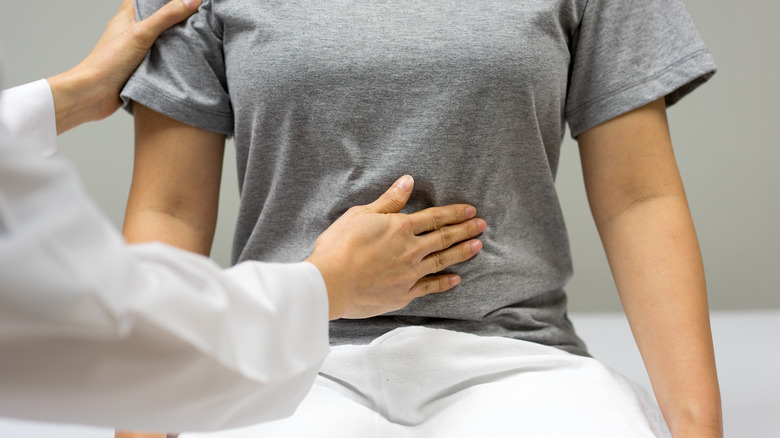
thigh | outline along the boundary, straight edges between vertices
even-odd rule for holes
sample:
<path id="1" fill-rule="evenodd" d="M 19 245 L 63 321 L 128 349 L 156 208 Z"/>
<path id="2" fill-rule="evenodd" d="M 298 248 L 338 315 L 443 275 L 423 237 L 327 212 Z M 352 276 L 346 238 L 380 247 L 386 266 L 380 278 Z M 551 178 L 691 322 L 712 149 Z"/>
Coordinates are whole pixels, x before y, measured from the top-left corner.
<path id="1" fill-rule="evenodd" d="M 594 359 L 572 355 L 550 347 L 502 338 L 483 338 L 465 334 L 417 329 L 392 333 L 370 346 L 334 348 L 312 390 L 294 414 L 289 418 L 242 429 L 206 434 L 182 434 L 181 438 L 264 438 L 269 437 L 410 438 L 495 436 L 500 437 L 664 437 L 669 435 L 662 417 L 652 398 L 640 388 Z"/>
<path id="2" fill-rule="evenodd" d="M 546 370 L 507 377 L 496 381 L 472 386 L 439 401 L 440 405 L 415 436 L 424 437 L 439 436 L 451 438 L 482 436 L 501 437 L 596 437 L 600 438 L 651 437 L 666 437 L 670 436 L 659 410 L 649 395 L 635 385 L 592 359 L 584 358 L 583 366 L 574 370 Z"/>
<path id="3" fill-rule="evenodd" d="M 318 438 L 371 437 L 376 436 L 378 414 L 350 398 L 318 383 L 323 379 L 319 376 L 312 389 L 292 416 L 287 418 L 248 427 L 223 431 L 206 433 L 181 433 L 179 438 L 269 438 L 273 437 Z"/>

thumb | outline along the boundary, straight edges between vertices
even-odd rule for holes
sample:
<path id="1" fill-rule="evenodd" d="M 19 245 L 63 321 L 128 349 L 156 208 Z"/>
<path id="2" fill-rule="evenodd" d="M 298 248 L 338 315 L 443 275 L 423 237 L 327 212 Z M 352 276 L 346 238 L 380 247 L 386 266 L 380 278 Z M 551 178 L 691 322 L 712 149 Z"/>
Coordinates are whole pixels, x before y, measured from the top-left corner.
<path id="1" fill-rule="evenodd" d="M 411 194 L 414 183 L 413 177 L 406 175 L 400 178 L 382 195 L 375 201 L 365 207 L 369 210 L 378 213 L 398 213 L 406 204 Z"/>
<path id="2" fill-rule="evenodd" d="M 201 0 L 171 0 L 149 17 L 139 22 L 138 26 L 142 29 L 140 34 L 149 39 L 148 43 L 149 47 L 159 35 L 167 29 L 189 17 L 197 11 L 201 4 Z"/>

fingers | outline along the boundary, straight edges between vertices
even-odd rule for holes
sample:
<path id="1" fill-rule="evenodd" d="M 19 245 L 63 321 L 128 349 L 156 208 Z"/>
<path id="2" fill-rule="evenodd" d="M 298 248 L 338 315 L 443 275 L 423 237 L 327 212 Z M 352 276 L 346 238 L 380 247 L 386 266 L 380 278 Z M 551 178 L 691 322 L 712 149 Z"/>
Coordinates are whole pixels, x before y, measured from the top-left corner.
<path id="1" fill-rule="evenodd" d="M 446 274 L 444 275 L 440 275 L 420 278 L 410 291 L 410 296 L 417 298 L 434 293 L 441 293 L 453 288 L 461 282 L 461 278 L 459 276 L 452 274 Z"/>
<path id="2" fill-rule="evenodd" d="M 420 240 L 424 249 L 426 254 L 432 253 L 446 249 L 454 244 L 477 236 L 486 230 L 488 224 L 482 219 L 473 219 L 455 225 L 445 226 L 420 236 Z"/>
<path id="3" fill-rule="evenodd" d="M 428 274 L 438 272 L 448 267 L 465 261 L 473 257 L 481 251 L 483 245 L 479 240 L 473 239 L 454 246 L 442 251 L 435 252 L 427 256 L 423 259 L 421 264 L 424 274 Z"/>
<path id="4" fill-rule="evenodd" d="M 138 23 L 139 28 L 138 34 L 150 48 L 156 38 L 164 31 L 192 15 L 201 6 L 201 0 L 171 0 L 164 6 L 147 18 Z"/>
<path id="5" fill-rule="evenodd" d="M 382 195 L 377 200 L 366 206 L 370 211 L 376 213 L 397 213 L 405 206 L 411 194 L 414 183 L 413 177 L 406 175 L 400 178 Z"/>
<path id="6" fill-rule="evenodd" d="M 433 207 L 408 215 L 408 219 L 412 224 L 411 228 L 415 235 L 439 229 L 445 226 L 462 222 L 472 218 L 476 215 L 476 210 L 473 206 L 461 204 L 456 204 L 440 207 Z"/>

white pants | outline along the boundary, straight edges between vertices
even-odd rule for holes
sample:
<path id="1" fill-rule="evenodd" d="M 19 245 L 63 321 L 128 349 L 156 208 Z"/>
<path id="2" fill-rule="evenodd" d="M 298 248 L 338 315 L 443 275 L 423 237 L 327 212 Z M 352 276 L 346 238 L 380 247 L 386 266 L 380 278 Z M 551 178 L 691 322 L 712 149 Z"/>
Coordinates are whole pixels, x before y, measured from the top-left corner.
<path id="1" fill-rule="evenodd" d="M 567 353 L 558 349 L 533 343 L 498 337 L 483 337 L 443 330 L 418 327 L 395 329 L 368 345 L 335 347 L 326 361 L 312 390 L 291 418 L 241 429 L 205 434 L 183 433 L 180 438 L 353 437 L 366 438 L 449 437 L 665 437 L 670 435 L 658 407 L 645 391 L 596 360 Z"/>

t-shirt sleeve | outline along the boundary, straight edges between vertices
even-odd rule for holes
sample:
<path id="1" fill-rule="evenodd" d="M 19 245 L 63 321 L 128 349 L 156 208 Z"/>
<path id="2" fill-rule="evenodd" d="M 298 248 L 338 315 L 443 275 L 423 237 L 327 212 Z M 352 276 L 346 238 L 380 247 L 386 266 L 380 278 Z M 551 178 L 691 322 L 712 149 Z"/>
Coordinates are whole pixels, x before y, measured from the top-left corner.
<path id="1" fill-rule="evenodd" d="M 190 125 L 222 134 L 233 135 L 233 114 L 228 91 L 222 41 L 222 30 L 214 16 L 211 1 L 205 0 L 199 10 L 186 21 L 164 32 L 153 46 L 145 60 L 128 82 L 120 94 L 126 109 L 131 112 L 133 100 L 162 114 Z M 139 19 L 146 18 L 169 0 L 136 0 L 136 9 Z"/>
<path id="2" fill-rule="evenodd" d="M 579 27 L 572 40 L 572 60 L 565 114 L 573 137 L 592 127 L 665 96 L 667 106 L 673 104 L 709 79 L 716 72 L 716 65 L 681 0 L 588 0 Z"/>

